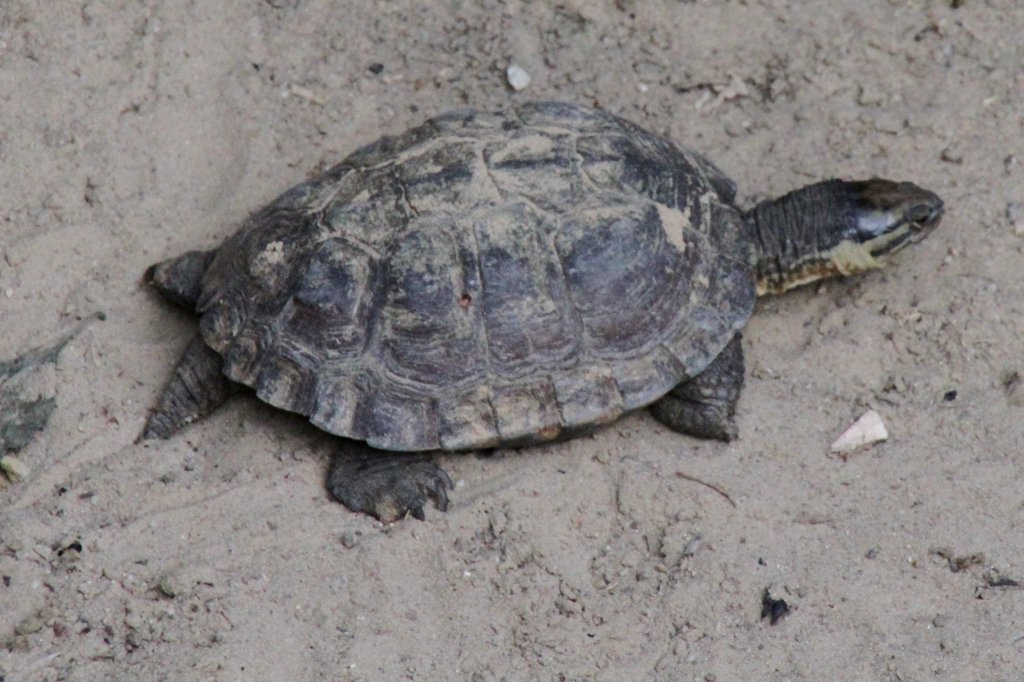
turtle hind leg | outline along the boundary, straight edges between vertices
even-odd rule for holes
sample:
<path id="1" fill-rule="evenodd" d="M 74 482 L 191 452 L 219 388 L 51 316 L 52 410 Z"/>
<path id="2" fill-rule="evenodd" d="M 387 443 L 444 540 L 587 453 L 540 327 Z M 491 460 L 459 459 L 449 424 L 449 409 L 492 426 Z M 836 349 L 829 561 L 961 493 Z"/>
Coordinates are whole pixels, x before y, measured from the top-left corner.
<path id="1" fill-rule="evenodd" d="M 738 432 L 734 419 L 737 402 L 744 382 L 744 366 L 741 343 L 741 336 L 738 332 L 717 357 L 700 375 L 678 385 L 650 407 L 652 415 L 661 422 L 673 430 L 700 438 L 730 441 L 737 437 Z"/>
<path id="2" fill-rule="evenodd" d="M 144 276 L 144 281 L 155 288 L 168 300 L 180 306 L 194 311 L 201 291 L 202 278 L 209 266 L 216 252 L 212 251 L 191 251 L 177 257 L 160 262 L 149 267 Z"/>
<path id="3" fill-rule="evenodd" d="M 347 440 L 340 450 L 334 454 L 327 480 L 327 487 L 332 497 L 353 511 L 367 513 L 386 523 L 400 519 L 408 514 L 420 520 L 425 518 L 423 507 L 431 498 L 439 510 L 446 511 L 448 502 L 447 491 L 454 487 L 448 474 L 423 454 L 398 454 L 374 449 L 364 443 Z"/>
<path id="4" fill-rule="evenodd" d="M 203 341 L 197 334 L 182 355 L 169 382 L 163 392 L 157 406 L 149 419 L 141 436 L 143 440 L 168 438 L 183 427 L 209 414 L 226 401 L 236 389 L 236 385 L 225 377 L 222 372 L 223 362 L 221 357 Z"/>

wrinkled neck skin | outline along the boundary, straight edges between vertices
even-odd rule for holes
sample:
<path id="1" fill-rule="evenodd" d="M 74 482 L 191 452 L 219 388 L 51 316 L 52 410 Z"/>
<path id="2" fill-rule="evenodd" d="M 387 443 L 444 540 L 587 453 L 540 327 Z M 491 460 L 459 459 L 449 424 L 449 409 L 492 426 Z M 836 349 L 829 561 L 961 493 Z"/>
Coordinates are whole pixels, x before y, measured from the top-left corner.
<path id="1" fill-rule="evenodd" d="M 778 198 L 762 202 L 746 213 L 745 218 L 756 239 L 757 247 L 756 273 L 758 294 L 779 293 L 800 285 L 838 274 L 850 274 L 838 265 L 835 251 L 844 246 L 836 246 L 836 236 L 856 221 L 854 200 L 845 182 L 837 180 L 828 180 L 799 189 Z M 847 261 L 852 257 L 858 266 L 853 271 L 878 267 L 869 253 L 845 254 Z"/>

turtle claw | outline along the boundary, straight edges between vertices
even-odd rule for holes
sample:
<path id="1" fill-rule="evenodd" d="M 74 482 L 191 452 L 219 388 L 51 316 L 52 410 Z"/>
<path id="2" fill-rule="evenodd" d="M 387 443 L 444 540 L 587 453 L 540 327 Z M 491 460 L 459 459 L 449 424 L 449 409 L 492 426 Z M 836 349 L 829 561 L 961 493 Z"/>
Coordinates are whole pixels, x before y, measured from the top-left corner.
<path id="1" fill-rule="evenodd" d="M 447 473 L 423 455 L 404 455 L 375 451 L 365 446 L 352 444 L 339 451 L 335 456 L 328 476 L 327 487 L 332 496 L 351 510 L 369 514 L 386 524 L 408 516 L 425 521 L 424 507 L 431 499 L 438 510 L 446 512 L 448 505 L 448 491 L 455 487 Z"/>
<path id="2" fill-rule="evenodd" d="M 435 506 L 439 511 L 446 512 L 449 504 L 447 491 L 454 488 L 454 485 L 447 473 L 443 469 L 437 468 L 437 473 L 440 474 L 434 482 L 434 486 L 430 493 L 431 498 L 434 502 Z"/>

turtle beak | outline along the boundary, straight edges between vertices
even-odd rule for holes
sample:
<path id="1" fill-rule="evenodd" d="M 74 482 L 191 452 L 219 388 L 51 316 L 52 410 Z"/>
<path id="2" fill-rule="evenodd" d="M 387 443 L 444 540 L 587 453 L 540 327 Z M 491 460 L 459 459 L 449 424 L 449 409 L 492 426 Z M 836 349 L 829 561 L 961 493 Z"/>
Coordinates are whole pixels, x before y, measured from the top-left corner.
<path id="1" fill-rule="evenodd" d="M 944 212 L 944 205 L 941 199 L 936 195 L 932 195 L 934 201 L 927 206 L 927 211 L 922 218 L 915 222 L 911 222 L 910 227 L 913 234 L 911 240 L 915 243 L 922 240 L 936 228 L 941 222 Z"/>

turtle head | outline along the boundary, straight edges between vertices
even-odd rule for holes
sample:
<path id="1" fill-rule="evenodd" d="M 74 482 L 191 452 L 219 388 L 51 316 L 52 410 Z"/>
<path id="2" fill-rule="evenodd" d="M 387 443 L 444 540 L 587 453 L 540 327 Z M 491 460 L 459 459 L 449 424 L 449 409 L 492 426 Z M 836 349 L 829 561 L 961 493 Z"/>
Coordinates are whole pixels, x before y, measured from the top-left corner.
<path id="1" fill-rule="evenodd" d="M 804 188 L 757 206 L 748 215 L 755 231 L 760 252 L 757 259 L 758 293 L 776 293 L 833 275 L 849 275 L 884 266 L 890 256 L 908 245 L 923 240 L 939 223 L 943 213 L 943 202 L 937 195 L 912 183 L 873 178 L 865 181 L 830 180 Z"/>
<path id="2" fill-rule="evenodd" d="M 847 183 L 854 195 L 852 221 L 838 236 L 838 244 L 846 242 L 856 246 L 883 265 L 887 257 L 908 245 L 922 240 L 940 223 L 944 208 L 942 200 L 935 194 L 909 182 L 896 182 L 875 178 L 870 180 Z M 847 263 L 839 262 L 836 267 L 842 271 Z M 850 267 L 856 272 L 856 263 L 849 263 Z"/>

